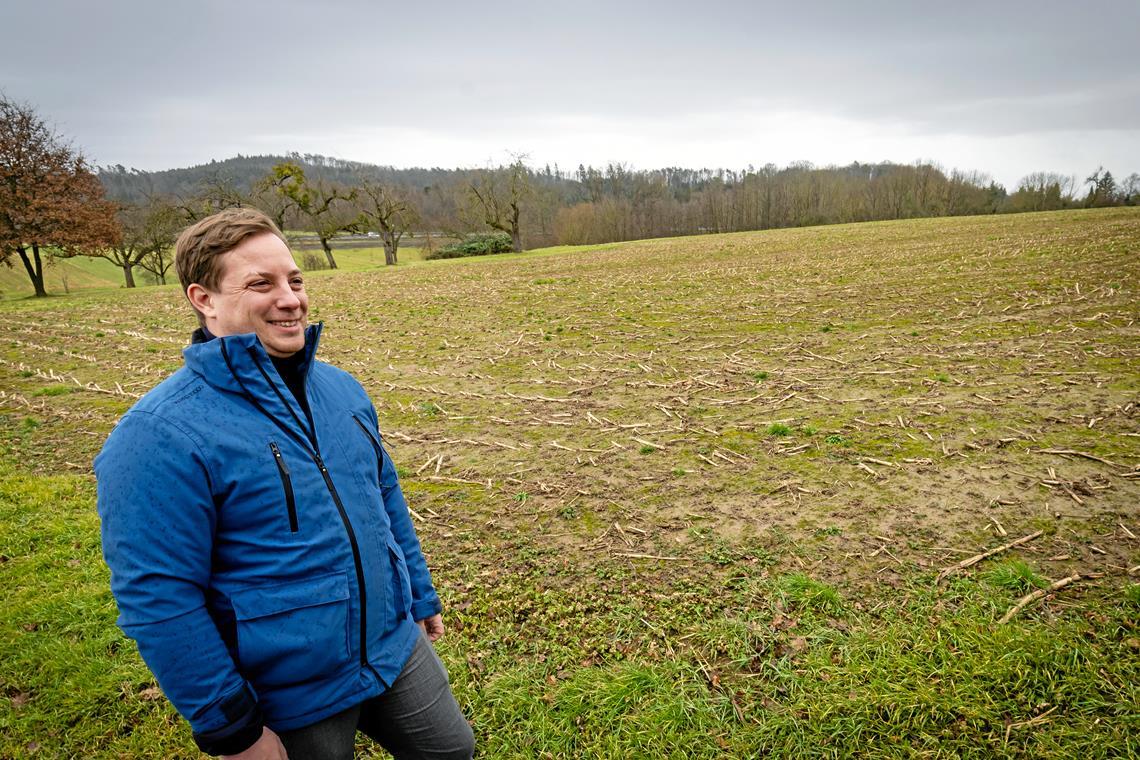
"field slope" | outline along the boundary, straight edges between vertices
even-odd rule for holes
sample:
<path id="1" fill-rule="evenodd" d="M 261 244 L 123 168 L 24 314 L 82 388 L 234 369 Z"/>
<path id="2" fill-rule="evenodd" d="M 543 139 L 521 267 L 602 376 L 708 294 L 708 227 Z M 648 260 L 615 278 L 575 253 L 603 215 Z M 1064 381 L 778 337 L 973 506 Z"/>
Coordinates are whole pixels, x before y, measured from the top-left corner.
<path id="1" fill-rule="evenodd" d="M 441 594 L 450 631 L 439 646 L 485 757 L 1123 757 L 1140 755 L 1140 429 L 1140 212 L 1108 210 L 876 223 L 650 241 L 367 271 L 323 273 L 309 282 L 315 318 L 325 322 L 321 356 L 355 374 L 372 393 Z M 139 395 L 177 367 L 192 323 L 176 288 L 147 288 L 0 303 L 0 521 L 0 690 L 0 756 L 195 757 L 188 731 L 168 707 L 130 643 L 118 633 L 99 551 L 90 462 L 115 420 Z M 1023 542 L 939 577 L 959 562 L 1027 537 Z"/>

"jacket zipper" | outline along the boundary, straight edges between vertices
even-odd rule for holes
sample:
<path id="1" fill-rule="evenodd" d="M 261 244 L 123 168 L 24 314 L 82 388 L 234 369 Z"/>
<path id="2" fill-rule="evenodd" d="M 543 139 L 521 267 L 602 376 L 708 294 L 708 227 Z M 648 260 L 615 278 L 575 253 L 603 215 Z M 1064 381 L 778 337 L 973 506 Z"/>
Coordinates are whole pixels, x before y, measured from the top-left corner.
<path id="1" fill-rule="evenodd" d="M 382 487 L 382 467 L 383 465 L 381 445 L 360 419 L 355 414 L 351 414 L 354 421 L 366 436 L 375 451 L 377 459 L 377 463 L 378 481 Z"/>
<path id="2" fill-rule="evenodd" d="M 290 473 L 276 442 L 270 442 L 269 446 L 276 462 L 284 491 L 291 533 L 295 533 L 299 531 L 294 492 L 292 486 Z"/>
<path id="3" fill-rule="evenodd" d="M 344 525 L 350 544 L 353 556 L 360 595 L 361 635 L 361 666 L 371 668 L 367 659 L 367 597 L 362 562 L 356 535 L 349 518 L 319 451 L 314 451 L 312 456 L 320 471 Z"/>
<path id="4" fill-rule="evenodd" d="M 350 543 L 356 577 L 360 594 L 360 663 L 362 668 L 368 668 L 381 683 L 385 683 L 368 661 L 367 654 L 367 596 L 365 579 L 362 561 L 358 543 L 353 527 L 320 453 L 315 434 L 315 427 L 311 431 L 305 431 L 309 439 L 306 446 L 306 440 L 297 434 L 267 410 L 247 388 L 236 371 L 230 359 L 224 338 L 217 338 L 221 344 L 221 354 L 232 375 L 252 405 L 285 433 L 306 449 L 320 471 L 340 516 Z M 290 411 L 290 407 L 259 361 L 254 350 L 250 348 L 249 353 L 251 359 L 266 381 Z"/>

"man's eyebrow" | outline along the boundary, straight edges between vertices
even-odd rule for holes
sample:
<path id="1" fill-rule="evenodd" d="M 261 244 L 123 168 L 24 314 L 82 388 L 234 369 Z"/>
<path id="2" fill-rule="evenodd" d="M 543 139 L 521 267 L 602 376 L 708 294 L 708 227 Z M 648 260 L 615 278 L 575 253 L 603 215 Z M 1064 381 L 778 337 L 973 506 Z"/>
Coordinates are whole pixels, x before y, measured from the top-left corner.
<path id="1" fill-rule="evenodd" d="M 274 272 L 259 271 L 255 271 L 247 273 L 247 278 L 253 279 L 254 278 L 272 279 L 276 276 Z M 285 275 L 290 278 L 304 273 L 299 268 L 295 268 L 289 272 Z"/>

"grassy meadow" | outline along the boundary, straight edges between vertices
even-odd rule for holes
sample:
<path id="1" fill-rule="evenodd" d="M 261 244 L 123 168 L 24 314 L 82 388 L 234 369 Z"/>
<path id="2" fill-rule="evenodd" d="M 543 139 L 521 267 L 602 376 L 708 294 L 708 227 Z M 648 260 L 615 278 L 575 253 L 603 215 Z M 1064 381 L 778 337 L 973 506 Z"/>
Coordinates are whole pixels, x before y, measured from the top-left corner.
<path id="1" fill-rule="evenodd" d="M 124 276 L 121 269 L 106 259 L 79 256 L 65 259 L 46 257 L 45 273 L 45 286 L 50 296 L 106 290 L 125 289 Z M 384 250 L 381 245 L 359 245 L 357 240 L 353 246 L 338 247 L 339 242 L 334 241 L 334 255 L 340 272 L 356 272 L 385 268 Z M 33 287 L 19 258 L 13 258 L 11 267 L 0 266 L 0 299 L 22 299 L 33 295 Z M 398 266 L 413 265 L 423 262 L 423 253 L 419 247 L 400 247 L 398 251 Z M 154 276 L 140 267 L 134 267 L 134 278 L 139 287 L 153 285 Z M 313 253 L 323 264 L 325 256 L 319 248 L 295 252 L 299 263 L 303 263 L 305 253 Z M 167 282 L 176 285 L 179 279 L 173 267 L 167 272 Z"/>
<path id="2" fill-rule="evenodd" d="M 438 646 L 485 758 L 1120 758 L 1140 756 L 1140 210 L 1120 209 L 874 223 L 646 241 L 384 268 L 362 264 L 311 276 L 312 319 L 326 322 L 321 357 L 352 372 L 372 394 L 445 607 L 448 632 Z M 0 757 L 197 757 L 190 735 L 120 631 L 100 554 L 91 461 L 114 422 L 138 396 L 176 368 L 194 320 L 175 288 L 101 289 L 0 303 Z M 957 564 L 1000 548 L 966 568 Z M 384 756 L 362 742 L 362 756 Z"/>

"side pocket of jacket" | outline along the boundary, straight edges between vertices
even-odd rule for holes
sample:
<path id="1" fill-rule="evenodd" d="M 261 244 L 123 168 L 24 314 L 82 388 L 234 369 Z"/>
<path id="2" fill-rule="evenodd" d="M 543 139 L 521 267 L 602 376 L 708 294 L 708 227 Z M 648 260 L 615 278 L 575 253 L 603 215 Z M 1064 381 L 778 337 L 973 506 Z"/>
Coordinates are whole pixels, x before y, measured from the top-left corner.
<path id="1" fill-rule="evenodd" d="M 240 589 L 231 595 L 236 621 L 238 659 L 242 673 L 257 686 L 276 686 L 300 683 L 341 672 L 352 665 L 349 648 L 349 586 L 347 574 L 340 572 L 305 580 Z"/>
<path id="2" fill-rule="evenodd" d="M 398 623 L 409 615 L 411 611 L 412 595 L 410 580 L 403 557 L 397 546 L 389 544 L 389 553 L 392 576 L 393 603 L 394 621 Z"/>
<path id="3" fill-rule="evenodd" d="M 281 453 L 279 446 L 276 442 L 270 442 L 269 446 L 276 463 L 283 487 L 290 529 L 295 534 L 299 529 L 294 491 L 292 485 L 290 472 Z"/>

